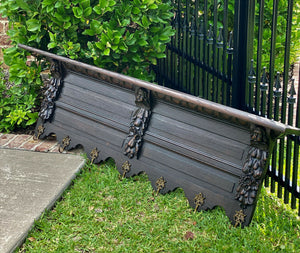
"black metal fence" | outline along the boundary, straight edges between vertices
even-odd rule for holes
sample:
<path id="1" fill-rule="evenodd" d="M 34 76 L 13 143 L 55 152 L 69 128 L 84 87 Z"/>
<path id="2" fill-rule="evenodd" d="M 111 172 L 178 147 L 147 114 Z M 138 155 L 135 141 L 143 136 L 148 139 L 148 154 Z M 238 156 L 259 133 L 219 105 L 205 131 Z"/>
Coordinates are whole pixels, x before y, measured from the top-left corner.
<path id="1" fill-rule="evenodd" d="M 291 45 L 296 48 L 300 42 L 295 40 L 294 31 L 299 28 L 295 18 L 299 14 L 300 0 L 294 0 L 282 1 L 276 0 L 173 0 L 175 10 L 173 22 L 173 26 L 176 32 L 167 47 L 166 58 L 160 60 L 156 70 L 158 83 L 162 85 L 243 110 L 294 126 L 300 127 L 300 88 L 299 81 L 295 84 L 293 76 L 299 76 L 299 73 L 295 73 L 291 60 L 295 61 L 297 52 L 293 52 L 293 60 L 290 56 Z M 265 185 L 270 187 L 271 192 L 276 192 L 279 198 L 283 198 L 285 203 L 290 203 L 293 209 L 298 207 L 300 216 L 300 189 L 299 160 L 300 138 L 295 136 L 288 136 L 278 141 L 273 152 Z"/>

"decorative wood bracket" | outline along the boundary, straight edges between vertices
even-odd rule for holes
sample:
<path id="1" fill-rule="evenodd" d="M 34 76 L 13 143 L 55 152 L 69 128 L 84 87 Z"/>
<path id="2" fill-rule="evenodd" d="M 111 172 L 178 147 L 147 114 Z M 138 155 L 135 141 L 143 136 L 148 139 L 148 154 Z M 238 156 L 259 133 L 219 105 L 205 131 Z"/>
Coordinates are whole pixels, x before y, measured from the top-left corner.
<path id="1" fill-rule="evenodd" d="M 44 94 L 44 98 L 41 105 L 41 109 L 39 113 L 39 117 L 44 121 L 49 119 L 52 115 L 55 109 L 55 101 L 57 98 L 61 89 L 63 82 L 63 72 L 62 63 L 58 61 L 54 60 L 51 61 L 50 72 L 52 77 L 51 78 L 47 88 Z"/>
<path id="2" fill-rule="evenodd" d="M 255 201 L 266 165 L 268 157 L 268 147 L 266 134 L 263 128 L 257 126 L 253 131 L 251 135 L 251 144 L 252 148 L 249 150 L 247 158 L 242 169 L 243 174 L 242 174 L 237 188 L 237 192 L 235 198 L 241 203 L 241 207 L 245 208 L 250 205 L 253 205 Z"/>
<path id="3" fill-rule="evenodd" d="M 143 88 L 138 88 L 135 94 L 136 98 L 135 103 L 139 107 L 134 113 L 131 119 L 131 121 L 128 135 L 124 142 L 124 155 L 128 156 L 130 159 L 134 157 L 138 158 L 139 151 L 141 150 L 143 140 L 143 136 L 147 128 L 150 118 L 151 114 L 150 97 L 150 91 Z"/>

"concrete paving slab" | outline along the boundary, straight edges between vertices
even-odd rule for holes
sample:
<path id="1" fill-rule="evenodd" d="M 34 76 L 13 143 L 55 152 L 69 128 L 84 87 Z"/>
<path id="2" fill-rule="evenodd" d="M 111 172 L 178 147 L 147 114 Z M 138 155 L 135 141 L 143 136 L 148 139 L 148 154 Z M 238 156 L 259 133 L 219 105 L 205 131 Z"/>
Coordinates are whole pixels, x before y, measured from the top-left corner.
<path id="1" fill-rule="evenodd" d="M 33 225 L 35 220 L 39 218 L 45 209 L 50 209 L 75 177 L 76 173 L 81 169 L 85 162 L 81 156 L 71 154 L 43 153 L 28 151 L 8 149 L 0 149 L 0 253 L 12 252 L 22 244 Z"/>

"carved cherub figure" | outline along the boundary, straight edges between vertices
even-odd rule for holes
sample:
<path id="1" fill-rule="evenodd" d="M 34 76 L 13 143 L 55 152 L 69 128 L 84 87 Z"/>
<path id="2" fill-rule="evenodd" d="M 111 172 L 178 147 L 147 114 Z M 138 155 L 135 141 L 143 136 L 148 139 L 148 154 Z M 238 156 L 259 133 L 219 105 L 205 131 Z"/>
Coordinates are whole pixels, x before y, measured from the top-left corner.
<path id="1" fill-rule="evenodd" d="M 136 91 L 136 98 L 135 102 L 137 106 L 144 108 L 146 108 L 148 111 L 150 108 L 150 93 L 146 90 L 142 88 L 138 88 Z"/>
<path id="2" fill-rule="evenodd" d="M 264 143 L 266 143 L 266 139 L 264 131 L 261 127 L 255 127 L 252 134 L 251 135 L 251 142 Z"/>

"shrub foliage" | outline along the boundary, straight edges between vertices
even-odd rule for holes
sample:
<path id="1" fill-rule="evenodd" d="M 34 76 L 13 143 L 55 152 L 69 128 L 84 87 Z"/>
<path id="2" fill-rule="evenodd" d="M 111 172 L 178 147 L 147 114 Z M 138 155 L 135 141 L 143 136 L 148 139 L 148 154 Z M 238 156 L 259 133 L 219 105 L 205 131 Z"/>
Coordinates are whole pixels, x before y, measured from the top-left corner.
<path id="1" fill-rule="evenodd" d="M 10 29 L 8 33 L 14 46 L 4 51 L 4 61 L 10 68 L 10 80 L 17 85 L 21 84 L 25 96 L 31 96 L 31 103 L 29 107 L 33 107 L 37 100 L 37 96 L 41 83 L 39 75 L 43 69 L 39 58 L 32 64 L 34 68 L 29 68 L 26 64 L 29 53 L 18 49 L 17 43 L 24 44 L 94 65 L 149 81 L 154 81 L 154 74 L 150 68 L 151 64 L 156 65 L 157 59 L 165 57 L 165 48 L 174 32 L 171 27 L 170 20 L 173 15 L 172 7 L 169 0 L 73 0 L 1 0 L 0 13 L 3 17 L 8 17 L 10 24 Z M 17 122 L 8 120 L 14 108 L 0 111 L 0 115 L 6 123 L 0 123 L 0 131 L 4 129 L 9 132 L 15 125 L 20 125 L 31 119 L 27 117 L 20 118 Z M 25 109 L 16 104 L 16 108 L 24 113 Z M 5 96 L 10 100 L 17 99 L 13 96 Z M 5 102 L 1 98 L 0 103 L 2 107 Z M 12 125 L 7 127 L 8 122 Z"/>

